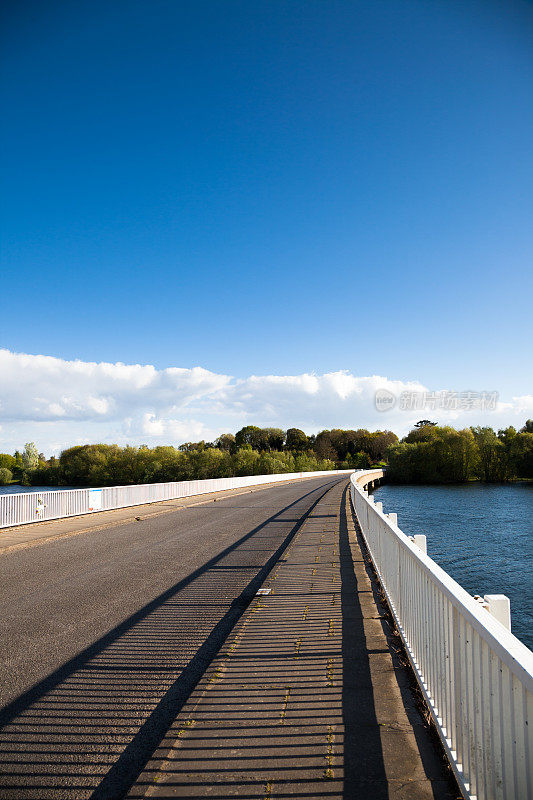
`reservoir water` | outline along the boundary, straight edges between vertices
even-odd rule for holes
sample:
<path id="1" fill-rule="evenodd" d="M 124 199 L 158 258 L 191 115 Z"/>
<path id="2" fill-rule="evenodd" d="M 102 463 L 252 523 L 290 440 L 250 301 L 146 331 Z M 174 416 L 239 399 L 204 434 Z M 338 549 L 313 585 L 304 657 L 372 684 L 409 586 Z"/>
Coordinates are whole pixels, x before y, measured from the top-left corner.
<path id="1" fill-rule="evenodd" d="M 58 487 L 54 486 L 24 486 L 13 484 L 6 486 L 0 486 L 0 495 L 5 494 L 25 493 L 32 492 L 57 491 L 67 489 L 76 488 L 74 487 L 62 486 Z"/>
<path id="2" fill-rule="evenodd" d="M 374 491 L 375 499 L 383 502 L 384 512 L 398 512 L 398 525 L 406 535 L 423 534 L 427 536 L 428 555 L 471 594 L 503 593 L 510 598 L 512 632 L 533 650 L 533 486 L 524 483 L 495 485 L 487 484 L 470 484 L 450 486 L 383 485 Z"/>

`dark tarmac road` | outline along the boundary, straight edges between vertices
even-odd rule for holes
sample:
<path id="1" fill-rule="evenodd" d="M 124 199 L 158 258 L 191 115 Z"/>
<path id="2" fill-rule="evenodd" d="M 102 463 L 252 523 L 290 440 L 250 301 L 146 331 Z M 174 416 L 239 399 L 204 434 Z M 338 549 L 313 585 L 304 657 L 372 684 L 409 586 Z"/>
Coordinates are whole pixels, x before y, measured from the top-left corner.
<path id="1" fill-rule="evenodd" d="M 119 798 L 128 790 L 253 597 L 315 504 L 334 485 L 347 482 L 345 476 L 315 478 L 244 494 L 136 522 L 43 543 L 35 547 L 0 553 L 1 640 L 0 691 L 0 797 L 5 800 L 84 800 L 88 798 Z"/>

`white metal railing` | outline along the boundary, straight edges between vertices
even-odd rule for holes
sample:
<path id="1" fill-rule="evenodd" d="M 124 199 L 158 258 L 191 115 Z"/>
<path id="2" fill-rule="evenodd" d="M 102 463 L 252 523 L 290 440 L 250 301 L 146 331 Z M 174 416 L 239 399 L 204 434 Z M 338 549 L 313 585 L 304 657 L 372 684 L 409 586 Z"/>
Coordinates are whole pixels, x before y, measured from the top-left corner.
<path id="1" fill-rule="evenodd" d="M 285 473 L 188 481 L 95 488 L 30 492 L 0 495 L 0 528 L 26 524 L 45 520 L 49 520 L 179 498 L 219 491 L 301 478 L 345 474 L 353 473 L 353 469 L 309 472 Z"/>
<path id="2" fill-rule="evenodd" d="M 395 514 L 387 515 L 364 489 L 368 482 L 382 476 L 375 471 L 358 471 L 351 477 L 351 498 L 365 541 L 421 688 L 464 796 L 478 800 L 525 800 L 533 797 L 533 653 L 471 596 L 398 528 Z"/>

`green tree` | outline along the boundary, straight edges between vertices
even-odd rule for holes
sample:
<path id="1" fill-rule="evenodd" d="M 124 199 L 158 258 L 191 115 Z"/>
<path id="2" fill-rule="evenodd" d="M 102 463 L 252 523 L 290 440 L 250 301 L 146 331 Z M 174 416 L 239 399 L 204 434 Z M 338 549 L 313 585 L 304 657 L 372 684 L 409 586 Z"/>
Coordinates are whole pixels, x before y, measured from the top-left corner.
<path id="1" fill-rule="evenodd" d="M 16 465 L 16 461 L 15 457 L 9 454 L 0 453 L 0 468 L 4 468 L 8 469 L 12 471 Z"/>
<path id="2" fill-rule="evenodd" d="M 39 465 L 39 452 L 34 442 L 27 442 L 21 455 L 22 468 L 25 471 L 36 469 Z"/>
<path id="3" fill-rule="evenodd" d="M 430 441 L 437 432 L 437 426 L 430 424 L 426 424 L 419 427 L 415 426 L 403 440 L 407 443 L 414 443 L 426 441 Z"/>
<path id="4" fill-rule="evenodd" d="M 280 450 L 283 446 L 285 438 L 285 432 L 278 428 L 260 428 L 256 426 L 246 426 L 236 433 L 235 438 L 236 447 L 239 448 L 249 445 L 255 450 L 259 451 Z"/>
<path id="5" fill-rule="evenodd" d="M 318 464 L 319 462 L 314 452 L 310 451 L 298 452 L 294 454 L 292 468 L 287 471 L 304 472 L 315 471 L 319 469 Z"/>
<path id="6" fill-rule="evenodd" d="M 261 455 L 249 445 L 246 446 L 241 447 L 236 451 L 232 458 L 233 471 L 236 476 L 243 476 L 256 474 L 255 469 L 257 462 Z"/>
<path id="7" fill-rule="evenodd" d="M 285 431 L 279 428 L 271 428 L 270 427 L 262 429 L 266 437 L 267 449 L 275 451 L 281 451 L 284 445 L 286 436 Z"/>
<path id="8" fill-rule="evenodd" d="M 106 471 L 107 475 L 105 481 L 117 485 L 134 485 L 142 482 L 151 462 L 153 461 L 153 456 L 149 448 L 143 447 L 137 448 L 129 446 L 122 448 L 116 446 L 105 452 L 106 460 Z"/>
<path id="9" fill-rule="evenodd" d="M 249 425 L 244 427 L 235 434 L 235 441 L 237 448 L 242 448 L 248 446 L 257 451 L 267 449 L 268 445 L 268 436 L 264 431 L 264 430 L 256 426 Z"/>
<path id="10" fill-rule="evenodd" d="M 450 427 L 431 426 L 429 435 L 422 438 L 413 437 L 411 432 L 402 443 L 391 445 L 388 450 L 389 465 L 387 475 L 391 481 L 410 483 L 441 483 L 464 482 L 474 476 L 478 457 L 476 442 L 473 433 L 469 429 L 458 431 Z"/>
<path id="11" fill-rule="evenodd" d="M 0 467 L 0 485 L 4 486 L 10 484 L 13 478 L 13 473 L 8 468 L 4 467 Z"/>
<path id="12" fill-rule="evenodd" d="M 328 459 L 335 462 L 339 460 L 339 455 L 335 446 L 336 438 L 332 431 L 325 430 L 318 433 L 315 440 L 314 449 L 317 455 L 321 459 Z"/>
<path id="13" fill-rule="evenodd" d="M 367 453 L 360 451 L 354 454 L 348 453 L 345 460 L 341 464 L 341 469 L 365 469 L 370 467 L 370 459 Z"/>
<path id="14" fill-rule="evenodd" d="M 286 449 L 290 451 L 301 452 L 307 450 L 309 446 L 308 436 L 302 430 L 295 428 L 288 428 L 286 435 L 286 440 L 285 445 Z"/>
<path id="15" fill-rule="evenodd" d="M 171 446 L 159 446 L 150 451 L 150 461 L 147 467 L 147 471 L 151 478 L 151 482 L 163 482 L 178 481 L 190 479 L 191 475 L 191 470 L 188 455 Z"/>
<path id="16" fill-rule="evenodd" d="M 411 442 L 403 441 L 390 447 L 388 453 L 388 459 L 387 480 L 399 483 L 407 483 L 418 482 L 420 477 L 417 461 L 418 445 Z"/>
<path id="17" fill-rule="evenodd" d="M 478 476 L 488 483 L 503 480 L 505 449 L 504 444 L 498 437 L 491 427 L 479 427 L 471 428 L 477 445 L 479 457 L 478 460 Z"/>
<path id="18" fill-rule="evenodd" d="M 363 449 L 369 456 L 372 462 L 377 462 L 382 460 L 386 457 L 389 447 L 397 443 L 399 438 L 391 431 L 386 430 L 384 431 L 377 431 L 369 434 L 367 440 L 367 446 Z"/>
<path id="19" fill-rule="evenodd" d="M 203 440 L 199 442 L 189 442 L 179 445 L 178 449 L 182 452 L 192 452 L 206 448 L 206 444 Z"/>
<path id="20" fill-rule="evenodd" d="M 215 442 L 215 446 L 222 450 L 230 452 L 235 448 L 235 436 L 230 433 L 226 433 L 220 435 Z"/>
<path id="21" fill-rule="evenodd" d="M 457 433 L 457 437 L 455 441 L 456 450 L 455 461 L 455 471 L 456 479 L 461 482 L 465 482 L 475 477 L 477 471 L 479 455 L 477 445 L 471 429 L 463 429 Z"/>
<path id="22" fill-rule="evenodd" d="M 283 459 L 276 457 L 282 453 L 272 452 L 263 452 L 255 464 L 254 467 L 255 474 L 275 474 L 279 473 L 290 472 L 290 468 Z"/>
<path id="23" fill-rule="evenodd" d="M 361 429 L 353 430 L 349 429 L 341 432 L 336 438 L 335 445 L 339 460 L 345 460 L 350 457 L 353 459 L 357 453 L 363 452 L 370 453 L 370 443 L 371 435 L 369 431 L 365 429 Z"/>
<path id="24" fill-rule="evenodd" d="M 227 476 L 231 471 L 231 462 L 228 458 L 227 454 L 217 448 L 207 448 L 189 454 L 191 468 L 193 479 L 197 480 L 221 477 Z"/>
<path id="25" fill-rule="evenodd" d="M 533 431 L 531 432 L 522 432 L 517 435 L 513 441 L 513 456 L 515 467 L 516 475 L 521 478 L 533 479 Z"/>
<path id="26" fill-rule="evenodd" d="M 500 466 L 501 480 L 509 480 L 516 477 L 517 471 L 515 448 L 515 441 L 518 435 L 516 429 L 512 426 L 498 431 L 498 439 L 503 443 L 503 450 L 500 455 Z"/>
<path id="27" fill-rule="evenodd" d="M 82 486 L 98 486 L 115 483 L 109 469 L 109 460 L 114 453 L 119 450 L 117 445 L 96 444 L 76 446 L 69 448 L 61 453 L 59 457 L 61 482 L 65 485 Z"/>

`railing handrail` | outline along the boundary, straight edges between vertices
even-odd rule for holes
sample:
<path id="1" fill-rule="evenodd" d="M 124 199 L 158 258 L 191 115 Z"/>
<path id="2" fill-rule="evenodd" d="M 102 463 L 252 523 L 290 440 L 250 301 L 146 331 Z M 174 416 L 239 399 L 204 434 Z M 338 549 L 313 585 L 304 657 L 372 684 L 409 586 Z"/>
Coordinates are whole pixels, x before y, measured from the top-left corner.
<path id="1" fill-rule="evenodd" d="M 91 491 L 103 489 L 126 489 L 142 487 L 157 487 L 176 484 L 197 483 L 202 481 L 225 480 L 225 478 L 198 478 L 181 481 L 173 481 L 132 484 L 107 484 L 100 486 L 66 487 L 40 487 L 34 491 L 28 486 L 28 491 L 18 492 L 11 492 L 0 495 L 0 500 L 3 496 L 7 497 L 24 496 L 34 494 L 42 494 L 48 492 L 76 492 Z M 321 471 L 290 473 L 273 473 L 266 475 L 228 476 L 228 478 L 257 478 L 285 476 L 286 478 L 306 476 L 349 473 L 353 473 L 353 470 L 330 470 L 326 471 Z"/>
<path id="2" fill-rule="evenodd" d="M 402 530 L 389 519 L 386 513 L 377 508 L 371 501 L 370 506 L 397 538 L 400 545 L 410 551 L 413 557 L 419 561 L 421 566 L 439 586 L 454 605 L 461 608 L 462 612 L 467 616 L 469 621 L 480 633 L 487 634 L 496 649 L 501 650 L 501 654 L 506 658 L 510 655 L 529 683 L 533 692 L 533 652 L 480 605 L 466 590 L 429 556 L 417 547 Z"/>

